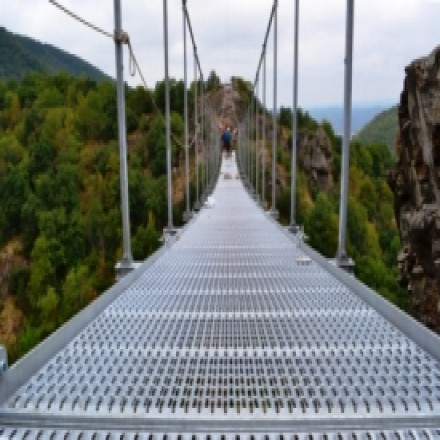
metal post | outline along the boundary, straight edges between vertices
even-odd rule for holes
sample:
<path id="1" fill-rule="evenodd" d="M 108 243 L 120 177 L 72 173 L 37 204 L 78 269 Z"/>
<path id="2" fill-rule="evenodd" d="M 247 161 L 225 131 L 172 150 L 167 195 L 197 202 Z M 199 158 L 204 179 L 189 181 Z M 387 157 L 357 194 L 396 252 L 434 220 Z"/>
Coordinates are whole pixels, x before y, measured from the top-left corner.
<path id="1" fill-rule="evenodd" d="M 173 221 L 172 191 L 171 144 L 170 112 L 170 92 L 169 87 L 168 56 L 168 23 L 167 4 L 167 0 L 163 0 L 163 15 L 164 37 L 165 70 L 165 111 L 166 133 L 166 149 L 167 171 L 168 208 L 168 224 L 165 232 L 169 234 L 174 234 Z"/>
<path id="2" fill-rule="evenodd" d="M 250 104 L 248 108 L 247 123 L 247 178 L 248 186 L 250 189 L 251 183 L 251 178 L 250 180 L 251 172 L 251 144 L 250 146 L 251 140 L 251 128 L 250 119 L 251 121 L 250 114 Z"/>
<path id="3" fill-rule="evenodd" d="M 195 79 L 194 96 L 194 109 L 195 131 L 195 140 L 194 144 L 195 154 L 195 162 L 196 184 L 196 197 L 195 208 L 196 210 L 200 209 L 199 181 L 199 172 L 198 149 L 198 134 L 199 136 L 198 129 L 198 86 L 197 53 L 195 45 L 194 47 L 194 75 Z"/>
<path id="4" fill-rule="evenodd" d="M 258 97 L 259 79 L 257 75 L 257 77 L 255 88 L 255 134 L 256 132 L 255 139 L 255 196 L 257 201 L 259 201 L 259 132 L 258 134 L 259 128 L 259 122 L 258 101 Z"/>
<path id="5" fill-rule="evenodd" d="M 251 192 L 254 192 L 253 183 L 254 172 L 253 159 L 253 146 L 252 148 L 253 140 L 253 113 L 254 101 L 253 90 L 250 92 L 252 93 L 251 98 L 249 112 L 249 180 L 250 184 L 249 188 Z"/>
<path id="6" fill-rule="evenodd" d="M 202 101 L 200 105 L 201 106 L 200 111 L 202 119 L 202 134 L 203 156 L 204 160 L 205 158 L 204 170 L 205 176 L 204 174 L 205 188 L 205 197 L 208 197 L 207 190 L 208 192 L 208 158 L 209 160 L 208 148 L 206 144 L 206 138 L 205 115 L 205 85 L 202 77 L 202 91 L 201 95 Z"/>
<path id="7" fill-rule="evenodd" d="M 294 233 L 298 232 L 298 227 L 296 223 L 296 196 L 297 158 L 297 141 L 298 137 L 297 128 L 298 93 L 298 45 L 299 23 L 299 0 L 295 0 L 294 38 L 294 60 L 293 83 L 293 104 L 292 127 L 292 141 L 291 174 L 291 202 L 290 231 Z"/>
<path id="8" fill-rule="evenodd" d="M 277 14 L 278 1 L 276 0 L 274 2 L 275 9 L 274 14 L 274 61 L 273 84 L 273 112 L 272 116 L 273 130 L 272 153 L 272 201 L 271 214 L 274 218 L 278 219 L 278 212 L 276 209 L 276 164 L 277 130 L 277 18 L 278 12 Z"/>
<path id="9" fill-rule="evenodd" d="M 339 224 L 339 234 L 337 255 L 336 258 L 338 266 L 349 269 L 353 265 L 347 255 L 346 248 L 347 205 L 348 201 L 349 177 L 349 158 L 351 127 L 351 110 L 352 88 L 352 65 L 353 43 L 354 2 L 354 0 L 347 0 L 346 35 L 346 45 L 344 91 L 344 131 L 342 148 L 341 193 Z"/>
<path id="10" fill-rule="evenodd" d="M 200 103 L 200 107 L 201 129 L 201 139 L 203 159 L 202 172 L 201 181 L 203 189 L 203 198 L 202 203 L 204 203 L 206 196 L 206 189 L 207 191 L 206 184 L 206 150 L 205 137 L 204 116 L 205 118 L 204 111 L 205 111 L 204 104 L 204 82 L 202 76 L 201 80 L 200 97 L 201 102 Z"/>
<path id="11" fill-rule="evenodd" d="M 263 110 L 262 108 L 263 114 L 263 125 L 262 130 L 263 128 L 262 139 L 262 191 L 261 189 L 262 197 L 262 205 L 265 210 L 266 206 L 266 148 L 266 54 L 264 51 L 263 68 Z"/>
<path id="12" fill-rule="evenodd" d="M 186 210 L 184 213 L 184 221 L 188 221 L 191 217 L 190 204 L 189 177 L 189 146 L 188 133 L 189 129 L 188 126 L 188 100 L 187 67 L 187 43 L 186 39 L 187 35 L 186 24 L 186 4 L 187 0 L 182 0 L 183 18 L 183 37 L 184 59 L 184 125 L 185 159 L 185 181 L 186 203 Z"/>
<path id="13" fill-rule="evenodd" d="M 238 136 L 238 140 L 240 155 L 240 161 L 241 165 L 240 170 L 240 175 L 244 182 L 246 172 L 245 171 L 245 150 L 244 135 L 245 125 L 244 127 L 245 122 L 243 120 L 242 125 L 240 125 Z"/>
<path id="14" fill-rule="evenodd" d="M 119 278 L 134 268 L 131 248 L 130 229 L 129 203 L 128 184 L 127 149 L 125 102 L 125 97 L 123 73 L 123 51 L 122 47 L 123 41 L 123 37 L 121 11 L 120 0 L 114 0 L 115 22 L 115 45 L 116 65 L 117 87 L 117 104 L 118 126 L 119 155 L 120 161 L 120 187 L 122 215 L 123 243 L 123 255 L 121 260 L 116 267 L 117 277 Z"/>

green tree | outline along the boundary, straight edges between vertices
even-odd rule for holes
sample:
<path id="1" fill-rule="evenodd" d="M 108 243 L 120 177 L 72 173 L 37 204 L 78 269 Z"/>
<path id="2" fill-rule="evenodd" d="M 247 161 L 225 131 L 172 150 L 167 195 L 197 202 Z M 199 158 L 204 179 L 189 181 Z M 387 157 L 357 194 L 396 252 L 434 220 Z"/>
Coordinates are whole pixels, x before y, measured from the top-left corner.
<path id="1" fill-rule="evenodd" d="M 338 217 L 334 211 L 333 205 L 324 192 L 320 192 L 317 197 L 316 201 L 306 224 L 306 231 L 310 238 L 310 245 L 327 257 L 333 257 L 336 253 L 338 234 Z"/>
<path id="2" fill-rule="evenodd" d="M 136 260 L 142 260 L 146 258 L 158 248 L 160 243 L 159 241 L 160 235 L 155 226 L 155 221 L 153 213 L 149 211 L 148 216 L 148 221 L 146 226 L 139 226 L 136 231 L 133 241 L 133 255 Z"/>
<path id="3" fill-rule="evenodd" d="M 89 271 L 85 265 L 80 265 L 69 270 L 62 287 L 62 297 L 60 307 L 60 315 L 62 322 L 70 318 L 75 313 L 76 313 L 88 304 L 94 295 L 93 285 Z"/>
<path id="4" fill-rule="evenodd" d="M 279 112 L 278 120 L 280 125 L 286 128 L 291 129 L 292 125 L 292 119 L 293 117 L 291 108 L 281 106 Z"/>
<path id="5" fill-rule="evenodd" d="M 151 168 L 153 176 L 157 177 L 166 173 L 166 149 L 165 126 L 162 118 L 158 115 L 154 117 L 154 118 L 147 136 L 147 140 L 148 156 L 152 160 L 151 164 Z"/>
<path id="6" fill-rule="evenodd" d="M 37 306 L 40 312 L 40 327 L 44 333 L 52 332 L 56 327 L 57 323 L 56 319 L 59 302 L 59 298 L 54 288 L 50 286 L 45 294 L 39 297 L 37 304 Z"/>
<path id="7" fill-rule="evenodd" d="M 29 192 L 28 179 L 28 175 L 26 170 L 20 167 L 14 167 L 6 175 L 6 176 L 0 179 L 0 194 L 2 210 L 4 215 L 3 222 L 7 232 L 5 238 L 9 238 L 21 231 L 21 209 L 27 198 Z"/>
<path id="8" fill-rule="evenodd" d="M 209 92 L 215 90 L 221 83 L 220 78 L 219 78 L 214 70 L 211 70 L 206 83 L 206 90 Z"/>
<path id="9" fill-rule="evenodd" d="M 77 109 L 77 127 L 82 136 L 86 140 L 97 140 L 106 141 L 117 138 L 117 119 L 116 96 L 116 90 L 114 84 L 104 81 L 97 86 L 96 90 L 91 90 L 84 98 L 80 98 Z"/>
<path id="10" fill-rule="evenodd" d="M 51 256 L 51 252 L 49 240 L 44 235 L 40 235 L 35 241 L 33 249 L 31 253 L 31 258 L 29 286 L 29 305 L 37 310 L 40 297 L 47 291 L 50 286 L 55 286 L 56 282 L 55 273 L 55 269 L 52 263 Z"/>

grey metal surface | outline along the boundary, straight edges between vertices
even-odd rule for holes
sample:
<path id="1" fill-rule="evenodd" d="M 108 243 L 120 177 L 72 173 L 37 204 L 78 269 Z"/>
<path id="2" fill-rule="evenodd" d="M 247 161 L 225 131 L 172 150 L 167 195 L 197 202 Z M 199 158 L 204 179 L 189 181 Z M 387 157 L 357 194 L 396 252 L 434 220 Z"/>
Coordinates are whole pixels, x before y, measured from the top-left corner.
<path id="1" fill-rule="evenodd" d="M 261 210 L 243 189 L 234 159 L 224 159 L 219 180 L 208 208 L 203 209 L 152 262 L 135 271 L 123 291 L 87 326 L 11 395 L 0 409 L 0 439 L 46 438 L 257 439 L 325 440 L 331 439 L 440 439 L 440 357 L 438 349 L 428 349 L 440 339 L 392 308 L 386 311 L 393 324 L 374 308 L 382 302 L 375 303 L 356 280 L 323 261 Z M 405 334 L 405 324 L 410 326 L 420 345 Z"/>

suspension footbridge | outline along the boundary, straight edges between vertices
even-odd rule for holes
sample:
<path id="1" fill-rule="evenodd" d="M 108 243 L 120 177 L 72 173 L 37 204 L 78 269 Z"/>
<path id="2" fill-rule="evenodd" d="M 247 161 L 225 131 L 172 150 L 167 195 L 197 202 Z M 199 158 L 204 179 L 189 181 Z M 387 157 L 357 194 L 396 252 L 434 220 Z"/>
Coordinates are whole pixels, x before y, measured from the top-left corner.
<path id="1" fill-rule="evenodd" d="M 315 253 L 302 240 L 282 227 L 250 197 L 240 180 L 235 158 L 223 159 L 218 182 L 207 205 L 159 251 L 36 349 L 4 373 L 0 380 L 0 438 L 45 438 L 82 439 L 86 438 L 217 439 L 285 438 L 293 439 L 356 438 L 429 439 L 440 438 L 440 339 L 379 297 L 351 276 Z"/>
<path id="2" fill-rule="evenodd" d="M 206 142 L 201 122 L 195 130 L 195 148 L 199 148 L 199 134 L 208 159 L 201 169 L 206 197 L 199 196 L 199 182 L 196 187 L 195 214 L 190 209 L 187 188 L 187 224 L 179 230 L 173 226 L 169 185 L 169 221 L 162 248 L 137 267 L 132 262 L 130 246 L 124 113 L 120 105 L 121 191 L 124 238 L 124 255 L 119 269 L 128 273 L 100 297 L 22 359 L 8 368 L 6 353 L 0 349 L 0 439 L 80 439 L 327 440 L 399 440 L 440 439 L 440 338 L 393 306 L 339 267 L 346 258 L 344 233 L 346 187 L 342 186 L 340 248 L 336 262 L 328 261 L 309 247 L 295 224 L 294 208 L 289 230 L 276 222 L 276 203 L 266 212 L 257 199 L 264 196 L 265 154 L 257 151 L 258 142 L 248 143 L 252 127 L 256 128 L 260 109 L 255 99 L 249 106 L 246 125 L 238 121 L 238 150 L 232 157 L 220 157 L 217 136 Z M 254 86 L 265 82 L 267 36 L 276 19 L 276 0 L 271 14 Z M 195 99 L 195 119 L 209 118 L 202 100 Z M 276 155 L 276 96 L 274 92 L 272 153 Z M 120 63 L 121 21 L 116 19 L 116 57 Z M 349 138 L 346 134 L 342 169 L 347 173 Z M 346 89 L 346 114 L 349 131 L 349 83 Z M 168 101 L 166 114 L 168 154 L 170 141 Z M 185 150 L 188 154 L 188 120 L 185 116 Z M 195 72 L 202 72 L 194 43 Z M 184 24 L 188 24 L 193 35 L 184 1 Z M 262 126 L 260 144 L 265 145 L 266 129 Z M 168 178 L 171 185 L 170 159 L 168 155 Z M 118 85 L 123 70 L 118 64 Z M 353 32 L 348 20 L 348 36 Z M 117 101 L 123 101 L 121 90 Z"/>

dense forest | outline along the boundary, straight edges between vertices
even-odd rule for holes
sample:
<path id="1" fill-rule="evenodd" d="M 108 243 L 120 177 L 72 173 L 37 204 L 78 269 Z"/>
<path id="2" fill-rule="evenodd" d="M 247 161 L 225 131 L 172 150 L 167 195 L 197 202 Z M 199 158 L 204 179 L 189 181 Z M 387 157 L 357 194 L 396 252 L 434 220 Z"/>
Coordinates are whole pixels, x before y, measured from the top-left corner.
<path id="1" fill-rule="evenodd" d="M 0 80 L 0 319 L 0 331 L 12 362 L 90 302 L 114 282 L 114 267 L 121 255 L 121 227 L 115 86 L 111 81 L 96 82 L 85 77 L 76 78 L 64 73 L 51 76 L 34 72 L 19 80 Z M 356 276 L 397 304 L 405 308 L 405 297 L 396 282 L 396 253 L 399 247 L 399 238 L 394 219 L 392 194 L 386 182 L 386 172 L 393 162 L 388 148 L 382 144 L 362 145 L 354 142 L 351 156 L 348 248 L 350 256 L 356 260 Z M 161 230 L 166 223 L 165 130 L 163 119 L 158 110 L 163 110 L 164 82 L 159 82 L 153 90 L 126 87 L 128 140 L 129 181 L 132 246 L 135 259 L 144 259 L 160 245 Z M 300 170 L 298 177 L 298 222 L 304 225 L 312 246 L 331 258 L 336 252 L 338 221 L 338 184 L 328 193 L 308 184 L 305 174 Z M 171 80 L 171 99 L 173 143 L 172 159 L 175 170 L 175 222 L 182 218 L 183 193 L 178 174 L 183 167 L 183 82 Z M 290 151 L 283 139 L 289 136 L 291 111 L 286 108 L 279 114 L 281 133 L 277 166 L 290 174 Z M 332 144 L 334 181 L 339 182 L 340 140 L 327 122 L 323 126 Z M 282 221 L 286 221 L 290 204 L 290 192 L 287 186 L 279 190 L 278 205 Z M 319 125 L 306 113 L 300 112 L 299 123 L 300 130 L 313 132 Z M 207 91 L 219 88 L 219 79 L 212 72 L 206 84 Z M 246 82 L 235 80 L 245 101 L 249 98 Z M 190 109 L 195 104 L 191 89 L 189 93 Z M 10 329 L 3 328 L 10 320 Z"/>
<path id="2" fill-rule="evenodd" d="M 121 227 L 116 105 L 114 83 L 105 81 L 98 83 L 87 78 L 75 78 L 66 74 L 51 76 L 35 73 L 26 76 L 20 81 L 0 81 L 0 234 L 4 271 L 0 311 L 5 308 L 20 321 L 18 339 L 5 337 L 11 359 L 15 359 L 71 316 L 114 282 L 114 264 L 121 256 Z M 154 91 L 127 88 L 127 124 L 129 132 L 129 184 L 133 254 L 136 259 L 143 259 L 159 246 L 160 231 L 166 222 L 165 132 L 163 118 L 154 110 L 153 99 L 160 103 L 164 88 L 163 83 L 158 83 Z M 178 140 L 182 138 L 183 84 L 173 80 L 171 89 L 172 129 L 176 140 L 173 144 L 173 163 L 181 161 L 182 147 Z M 181 197 L 176 196 L 176 221 L 180 219 Z"/>

